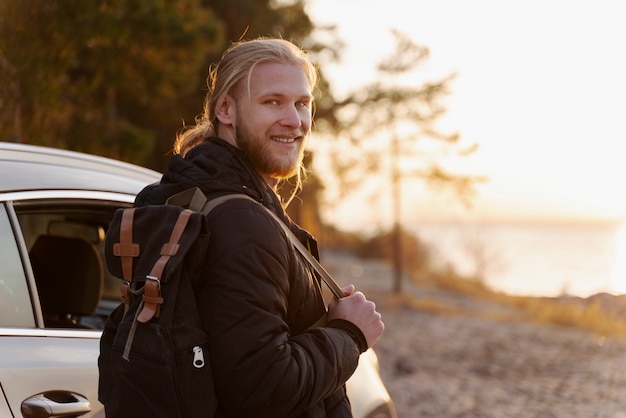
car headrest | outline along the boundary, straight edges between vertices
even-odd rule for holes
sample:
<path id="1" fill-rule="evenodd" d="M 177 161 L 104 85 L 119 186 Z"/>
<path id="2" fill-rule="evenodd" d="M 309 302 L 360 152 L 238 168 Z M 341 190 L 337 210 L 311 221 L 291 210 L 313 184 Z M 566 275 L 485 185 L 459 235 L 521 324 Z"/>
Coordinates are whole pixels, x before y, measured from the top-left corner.
<path id="1" fill-rule="evenodd" d="M 96 248 L 90 243 L 82 239 L 47 235 L 43 235 L 38 237 L 30 252 L 32 266 L 38 288 L 39 297 L 44 314 L 80 316 L 93 314 L 98 306 L 102 293 L 104 278 L 102 262 Z"/>

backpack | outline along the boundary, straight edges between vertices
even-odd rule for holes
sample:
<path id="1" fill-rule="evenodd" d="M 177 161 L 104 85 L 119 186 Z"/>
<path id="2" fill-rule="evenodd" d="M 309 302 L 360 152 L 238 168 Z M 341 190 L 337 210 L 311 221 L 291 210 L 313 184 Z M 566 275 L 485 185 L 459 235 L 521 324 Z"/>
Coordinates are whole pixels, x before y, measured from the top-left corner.
<path id="1" fill-rule="evenodd" d="M 108 316 L 100 342 L 98 399 L 104 404 L 106 416 L 113 418 L 208 418 L 217 416 L 217 400 L 211 367 L 208 357 L 208 337 L 203 329 L 195 295 L 198 288 L 210 236 L 206 216 L 215 207 L 227 200 L 235 198 L 248 199 L 259 204 L 249 196 L 241 194 L 229 194 L 207 201 L 206 196 L 196 187 L 170 197 L 166 204 L 117 209 L 105 237 L 105 257 L 107 268 L 112 275 L 121 279 L 121 304 Z M 296 248 L 325 282 L 338 299 L 343 295 L 339 286 L 281 220 L 270 210 L 261 205 L 272 215 Z"/>
<path id="2" fill-rule="evenodd" d="M 207 200 L 198 189 L 192 189 L 169 198 L 168 204 L 116 210 L 105 240 L 105 257 L 107 268 L 112 275 L 121 279 L 121 304 L 109 315 L 100 342 L 98 399 L 105 405 L 106 416 L 111 418 L 138 417 L 188 418 L 216 416 L 217 406 L 211 367 L 208 358 L 208 338 L 202 326 L 195 295 L 208 244 L 209 234 L 205 214 L 222 201 L 211 201 L 211 205 L 202 209 L 204 213 L 198 212 Z M 182 207 L 187 202 L 192 209 Z"/>

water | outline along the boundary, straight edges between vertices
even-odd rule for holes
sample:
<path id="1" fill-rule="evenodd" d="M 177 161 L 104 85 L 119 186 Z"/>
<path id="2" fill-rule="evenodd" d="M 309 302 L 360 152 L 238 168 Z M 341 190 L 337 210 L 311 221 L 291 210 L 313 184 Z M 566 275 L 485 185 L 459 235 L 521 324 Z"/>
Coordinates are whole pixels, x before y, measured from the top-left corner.
<path id="1" fill-rule="evenodd" d="M 567 294 L 585 297 L 600 292 L 618 293 L 626 292 L 626 224 L 519 224 L 497 223 L 479 224 L 437 223 L 415 225 L 408 228 L 432 247 L 436 263 L 440 265 L 450 264 L 461 273 L 485 278 L 485 283 L 493 289 L 516 295 L 554 296 Z"/>

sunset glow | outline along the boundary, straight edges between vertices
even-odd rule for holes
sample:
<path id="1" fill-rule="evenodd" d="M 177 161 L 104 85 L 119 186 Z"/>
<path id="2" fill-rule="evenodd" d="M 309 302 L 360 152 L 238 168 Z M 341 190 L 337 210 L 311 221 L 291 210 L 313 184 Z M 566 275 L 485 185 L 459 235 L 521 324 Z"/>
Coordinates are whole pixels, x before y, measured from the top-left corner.
<path id="1" fill-rule="evenodd" d="M 307 7 L 315 23 L 336 23 L 347 46 L 341 63 L 323 66 L 338 93 L 355 89 L 376 78 L 375 64 L 394 49 L 390 28 L 401 29 L 417 43 L 430 48 L 431 56 L 415 77 L 416 83 L 457 73 L 447 105 L 448 113 L 442 121 L 443 130 L 461 133 L 462 140 L 480 145 L 479 151 L 472 156 L 447 162 L 451 170 L 487 175 L 491 182 L 480 187 L 472 213 L 466 214 L 438 196 L 412 193 L 405 209 L 407 216 L 418 211 L 424 217 L 458 218 L 463 216 L 487 220 L 513 219 L 582 220 L 626 220 L 626 194 L 622 191 L 626 177 L 623 144 L 626 139 L 626 76 L 626 63 L 621 52 L 626 33 L 621 2 L 604 0 L 503 2 L 495 0 L 468 2 L 463 0 L 419 1 L 408 3 L 401 0 L 312 0 Z M 354 15 L 358 9 L 358 18 L 345 19 L 339 17 Z M 385 213 L 374 209 L 379 216 Z"/>

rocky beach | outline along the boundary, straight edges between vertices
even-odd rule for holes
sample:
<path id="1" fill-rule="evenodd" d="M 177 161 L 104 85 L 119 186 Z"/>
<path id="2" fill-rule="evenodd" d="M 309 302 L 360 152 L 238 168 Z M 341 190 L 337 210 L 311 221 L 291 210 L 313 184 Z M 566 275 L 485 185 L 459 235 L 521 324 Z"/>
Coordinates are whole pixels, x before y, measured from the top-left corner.
<path id="1" fill-rule="evenodd" d="M 393 295 L 391 269 L 381 262 L 362 260 L 347 254 L 331 252 L 322 254 L 322 263 L 341 285 L 353 283 L 376 303 L 387 329 L 375 348 L 380 364 L 381 375 L 394 401 L 399 418 L 493 417 L 616 418 L 626 417 L 626 340 L 596 334 L 576 328 L 529 321 L 513 306 L 474 298 L 470 296 L 404 281 L 402 295 Z"/>

